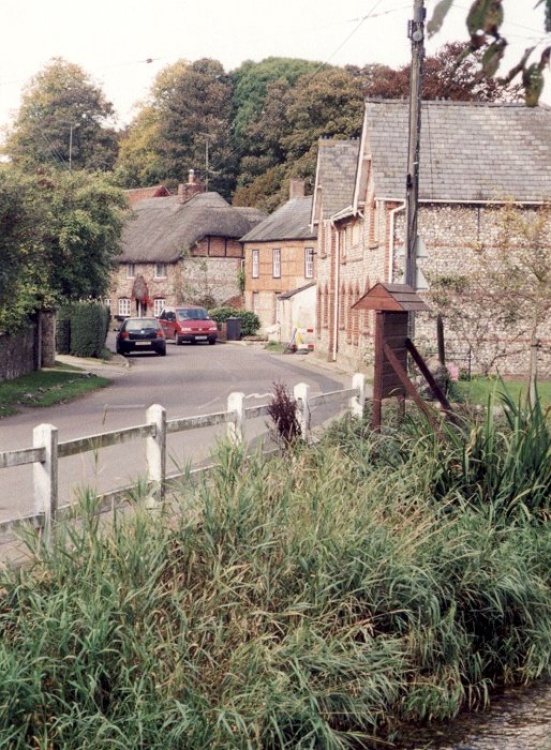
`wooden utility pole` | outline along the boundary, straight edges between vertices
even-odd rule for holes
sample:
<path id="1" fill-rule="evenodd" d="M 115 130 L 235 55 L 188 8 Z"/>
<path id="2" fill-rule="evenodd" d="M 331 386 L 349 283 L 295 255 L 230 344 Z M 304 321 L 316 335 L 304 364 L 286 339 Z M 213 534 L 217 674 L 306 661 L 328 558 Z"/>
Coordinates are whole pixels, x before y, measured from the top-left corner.
<path id="1" fill-rule="evenodd" d="M 408 23 L 408 36 L 411 41 L 412 55 L 410 78 L 408 153 L 407 160 L 406 195 L 406 250 L 405 283 L 415 290 L 416 285 L 417 225 L 420 147 L 421 105 L 422 67 L 424 55 L 424 24 L 426 12 L 424 5 L 424 0 L 414 0 L 413 20 Z"/>

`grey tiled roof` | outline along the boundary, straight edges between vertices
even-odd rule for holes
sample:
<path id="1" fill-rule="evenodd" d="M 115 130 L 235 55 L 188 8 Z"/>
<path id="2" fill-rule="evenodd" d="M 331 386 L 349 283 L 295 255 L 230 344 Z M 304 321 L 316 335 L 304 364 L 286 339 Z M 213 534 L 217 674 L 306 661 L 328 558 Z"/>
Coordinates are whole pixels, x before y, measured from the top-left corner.
<path id="1" fill-rule="evenodd" d="M 529 202 L 540 202 L 551 200 L 551 108 L 544 105 L 532 108 L 517 104 L 493 104 L 462 102 L 436 101 L 423 102 L 421 112 L 421 135 L 419 181 L 419 201 L 498 201 L 511 199 Z M 409 108 L 408 101 L 368 100 L 366 104 L 366 153 L 371 150 L 374 182 L 377 198 L 405 199 Z"/>
<path id="2" fill-rule="evenodd" d="M 265 214 L 255 209 L 234 208 L 217 193 L 209 192 L 197 194 L 183 204 L 177 196 L 152 198 L 143 200 L 135 205 L 133 215 L 127 222 L 123 231 L 122 246 L 122 254 L 117 258 L 119 262 L 172 262 L 180 258 L 184 252 L 206 236 L 212 236 L 238 239 L 264 218 Z"/>
<path id="3" fill-rule="evenodd" d="M 317 236 L 316 231 L 312 231 L 310 223 L 313 196 L 303 196 L 290 199 L 272 214 L 241 238 L 243 242 L 256 241 L 272 241 L 302 239 L 313 239 Z"/>
<path id="4" fill-rule="evenodd" d="M 318 157 L 316 179 L 316 200 L 317 198 L 317 191 L 321 189 L 323 218 L 329 218 L 341 210 L 351 205 L 353 198 L 356 174 L 358 164 L 359 140 L 353 140 L 321 139 L 318 144 Z"/>

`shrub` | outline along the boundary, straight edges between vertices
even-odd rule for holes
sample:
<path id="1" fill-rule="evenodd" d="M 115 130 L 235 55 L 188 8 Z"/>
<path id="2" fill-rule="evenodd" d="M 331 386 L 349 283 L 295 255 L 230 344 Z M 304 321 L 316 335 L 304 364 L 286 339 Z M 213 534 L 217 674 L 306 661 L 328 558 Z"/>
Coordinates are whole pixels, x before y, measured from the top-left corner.
<path id="1" fill-rule="evenodd" d="M 251 311 L 227 307 L 219 307 L 209 311 L 211 318 L 219 323 L 225 322 L 229 318 L 233 318 L 237 317 L 241 319 L 241 334 L 244 336 L 251 336 L 255 335 L 260 327 L 260 320 L 257 314 Z"/>
<path id="2" fill-rule="evenodd" d="M 60 353 L 83 357 L 93 357 L 100 358 L 104 350 L 109 324 L 109 309 L 102 304 L 94 302 L 79 302 L 63 306 L 58 314 L 56 337 L 57 351 Z"/>

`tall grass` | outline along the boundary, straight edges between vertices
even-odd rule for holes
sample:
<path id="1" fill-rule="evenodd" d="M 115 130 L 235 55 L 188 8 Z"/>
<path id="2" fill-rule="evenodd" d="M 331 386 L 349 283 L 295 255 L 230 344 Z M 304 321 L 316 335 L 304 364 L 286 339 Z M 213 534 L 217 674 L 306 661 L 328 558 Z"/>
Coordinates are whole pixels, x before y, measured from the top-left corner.
<path id="1" fill-rule="evenodd" d="M 511 512 L 519 505 L 489 499 L 460 473 L 471 464 L 471 431 L 455 432 L 447 442 L 433 440 L 422 424 L 372 437 L 363 422 L 345 420 L 315 448 L 295 444 L 284 458 L 245 457 L 237 448 L 221 446 L 218 469 L 201 485 L 182 485 L 180 507 L 170 516 L 143 510 L 116 519 L 111 529 L 100 528 L 91 496 L 83 500 L 82 523 L 60 527 L 53 547 L 31 568 L 2 573 L 0 608 L 0 748 L 129 748 L 265 750 L 367 748 L 397 736 L 406 722 L 451 718 L 463 707 L 485 705 L 495 684 L 527 682 L 549 671 L 551 652 L 551 531 L 532 513 Z M 514 413 L 499 428 L 510 442 Z"/>

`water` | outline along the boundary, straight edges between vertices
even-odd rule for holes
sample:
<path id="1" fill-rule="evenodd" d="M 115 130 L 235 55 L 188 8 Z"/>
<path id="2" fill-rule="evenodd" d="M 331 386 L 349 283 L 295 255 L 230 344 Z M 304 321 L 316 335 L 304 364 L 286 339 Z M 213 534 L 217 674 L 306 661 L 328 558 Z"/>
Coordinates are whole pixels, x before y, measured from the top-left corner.
<path id="1" fill-rule="evenodd" d="M 420 729 L 411 734 L 407 743 L 402 745 L 400 750 L 458 750 L 551 750 L 551 681 L 544 681 L 533 687 L 512 689 L 503 695 L 493 696 L 491 707 L 485 712 L 462 715 L 447 725 L 433 725 L 427 729 Z"/>

